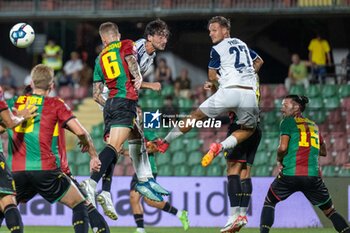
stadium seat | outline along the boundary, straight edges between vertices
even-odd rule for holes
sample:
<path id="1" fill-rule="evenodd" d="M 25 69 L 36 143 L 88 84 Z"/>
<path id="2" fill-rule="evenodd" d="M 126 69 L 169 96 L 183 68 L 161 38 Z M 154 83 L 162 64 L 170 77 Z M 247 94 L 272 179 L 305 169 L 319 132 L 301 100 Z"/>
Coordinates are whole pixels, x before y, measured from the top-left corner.
<path id="1" fill-rule="evenodd" d="M 209 165 L 206 169 L 207 169 L 206 174 L 208 176 L 221 176 L 223 175 L 223 171 L 225 171 L 225 169 L 223 169 L 220 165 L 213 164 Z"/>
<path id="2" fill-rule="evenodd" d="M 88 88 L 86 87 L 79 87 L 75 89 L 74 92 L 74 99 L 81 100 L 85 98 L 88 94 Z"/>
<path id="3" fill-rule="evenodd" d="M 345 110 L 346 114 L 348 110 L 349 112 L 350 110 L 350 97 L 348 97 L 343 99 L 342 100 L 342 106 Z"/>
<path id="4" fill-rule="evenodd" d="M 81 153 L 76 153 L 76 162 L 75 164 L 80 166 L 83 165 L 89 164 L 90 160 L 90 156 L 88 154 L 84 153 L 84 154 L 80 152 Z"/>
<path id="5" fill-rule="evenodd" d="M 263 84 L 261 85 L 260 86 L 260 90 L 261 98 L 264 99 L 269 99 L 273 98 L 271 89 L 270 85 Z"/>
<path id="6" fill-rule="evenodd" d="M 60 87 L 58 92 L 58 96 L 64 100 L 70 99 L 73 98 L 74 90 L 72 87 L 68 86 L 64 86 Z"/>
<path id="7" fill-rule="evenodd" d="M 345 98 L 350 96 L 350 85 L 341 85 L 339 89 L 339 94 L 337 95 L 341 98 Z"/>
<path id="8" fill-rule="evenodd" d="M 273 94 L 275 99 L 279 99 L 285 97 L 288 93 L 288 92 L 283 84 L 279 84 L 279 86 L 278 84 L 274 90 L 273 89 Z"/>
<path id="9" fill-rule="evenodd" d="M 332 177 L 337 176 L 337 168 L 335 166 L 331 166 L 332 165 L 328 166 L 324 166 L 322 169 L 322 175 L 326 177 Z"/>
<path id="10" fill-rule="evenodd" d="M 171 85 L 166 85 L 162 88 L 161 93 L 161 94 L 163 97 L 172 96 L 174 95 L 174 87 Z"/>
<path id="11" fill-rule="evenodd" d="M 126 173 L 123 175 L 128 176 L 133 176 L 135 173 L 135 171 L 132 165 L 131 164 L 128 166 L 126 166 L 124 172 Z M 159 175 L 159 172 L 158 173 Z"/>
<path id="12" fill-rule="evenodd" d="M 340 99 L 336 96 L 334 97 L 332 97 L 324 99 L 324 105 L 327 109 L 331 110 L 332 109 L 338 108 L 340 105 Z"/>
<path id="13" fill-rule="evenodd" d="M 252 168 L 255 169 L 255 173 L 254 171 L 255 176 L 270 176 L 269 166 L 265 165 L 260 165 L 262 166 L 256 166 Z"/>
<path id="14" fill-rule="evenodd" d="M 201 152 L 197 151 L 193 152 L 189 155 L 187 162 L 188 165 L 190 166 L 199 165 L 201 162 L 202 156 L 203 156 Z M 216 160 L 215 158 L 214 162 Z"/>
<path id="15" fill-rule="evenodd" d="M 305 91 L 304 86 L 300 85 L 295 85 L 291 86 L 291 87 L 289 91 L 289 94 L 300 95 L 304 95 Z"/>
<path id="16" fill-rule="evenodd" d="M 158 175 L 161 176 L 172 176 L 173 174 L 174 166 L 169 164 L 167 165 L 159 166 L 158 169 Z"/>
<path id="17" fill-rule="evenodd" d="M 84 164 L 86 165 L 81 165 L 77 166 L 77 174 L 81 176 L 89 176 L 90 174 L 90 168 L 89 164 Z"/>
<path id="18" fill-rule="evenodd" d="M 324 107 L 323 101 L 321 97 L 314 97 L 309 99 L 309 102 L 308 106 L 309 110 L 316 111 L 318 111 Z"/>
<path id="19" fill-rule="evenodd" d="M 319 158 L 319 162 L 320 166 L 330 165 L 333 164 L 333 157 L 329 154 L 326 156 L 320 156 Z M 329 151 L 330 151 L 328 147 L 327 149 Z"/>
<path id="20" fill-rule="evenodd" d="M 115 167 L 113 174 L 115 176 L 124 176 L 125 172 L 125 166 L 120 164 L 117 164 Z"/>
<path id="21" fill-rule="evenodd" d="M 269 152 L 273 152 L 277 151 L 277 150 L 279 143 L 279 139 L 277 136 L 277 138 L 265 141 L 267 150 Z"/>
<path id="22" fill-rule="evenodd" d="M 167 154 L 158 154 L 156 157 L 157 166 L 158 165 L 160 166 L 168 164 L 171 162 L 171 158 L 172 158 L 169 154 L 169 153 Z"/>
<path id="23" fill-rule="evenodd" d="M 179 165 L 174 168 L 174 176 L 189 176 L 190 172 L 190 170 L 188 166 L 189 165 L 181 164 L 183 165 Z"/>
<path id="24" fill-rule="evenodd" d="M 327 98 L 332 97 L 337 95 L 338 91 L 338 87 L 336 85 L 330 84 L 325 84 L 324 86 L 323 84 L 322 93 L 322 97 Z"/>
<path id="25" fill-rule="evenodd" d="M 193 166 L 190 172 L 190 175 L 193 176 L 205 176 L 205 168 L 204 168 L 200 165 L 196 165 L 194 166 Z"/>
<path id="26" fill-rule="evenodd" d="M 349 162 L 349 155 L 347 150 L 342 151 L 338 152 L 336 156 L 335 157 L 335 161 L 334 161 L 335 163 L 334 164 L 338 166 L 341 166 Z"/>
<path id="27" fill-rule="evenodd" d="M 185 164 L 187 160 L 187 156 L 185 152 L 183 151 L 179 151 L 175 152 L 172 156 L 172 165 L 174 165 Z"/>
<path id="28" fill-rule="evenodd" d="M 259 151 L 261 152 L 257 152 L 255 157 L 254 164 L 254 165 L 258 165 L 256 166 L 267 164 L 267 162 L 268 154 L 264 151 Z"/>
<path id="29" fill-rule="evenodd" d="M 183 109 L 185 112 L 189 112 L 192 109 L 193 105 L 193 101 L 189 99 L 185 98 L 181 98 L 178 100 L 178 104 L 179 108 Z"/>
<path id="30" fill-rule="evenodd" d="M 275 109 L 277 110 L 281 109 L 282 105 L 282 99 L 275 99 L 274 101 Z"/>
<path id="31" fill-rule="evenodd" d="M 187 152 L 191 152 L 194 151 L 199 150 L 200 146 L 201 148 L 202 143 L 196 138 L 188 140 L 186 146 L 186 150 Z"/>
<path id="32" fill-rule="evenodd" d="M 177 138 L 176 140 L 172 141 L 172 142 L 169 147 L 169 152 L 172 152 L 173 153 L 180 150 L 183 150 L 184 146 L 184 142 L 183 138 Z"/>
<path id="33" fill-rule="evenodd" d="M 340 169 L 338 175 L 341 177 L 350 177 L 350 168 L 344 168 L 344 167 Z"/>
<path id="34" fill-rule="evenodd" d="M 310 85 L 308 89 L 307 90 L 307 96 L 310 98 L 319 97 L 320 95 L 320 87 L 317 85 Z"/>

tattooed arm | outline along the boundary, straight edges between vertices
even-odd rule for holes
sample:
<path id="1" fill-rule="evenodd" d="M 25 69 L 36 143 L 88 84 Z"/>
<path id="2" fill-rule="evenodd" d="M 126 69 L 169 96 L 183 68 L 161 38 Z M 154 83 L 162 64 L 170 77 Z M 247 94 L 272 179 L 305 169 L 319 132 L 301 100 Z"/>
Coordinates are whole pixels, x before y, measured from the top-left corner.
<path id="1" fill-rule="evenodd" d="M 125 59 L 128 65 L 129 70 L 131 74 L 134 78 L 134 86 L 137 90 L 140 89 L 142 82 L 142 77 L 140 72 L 140 68 L 137 62 L 137 58 L 133 55 L 129 55 L 125 57 Z"/>
<path id="2" fill-rule="evenodd" d="M 99 104 L 104 107 L 105 106 L 105 102 L 106 102 L 102 94 L 103 92 L 104 85 L 103 82 L 94 82 L 93 85 L 93 97 L 94 101 L 98 103 Z"/>

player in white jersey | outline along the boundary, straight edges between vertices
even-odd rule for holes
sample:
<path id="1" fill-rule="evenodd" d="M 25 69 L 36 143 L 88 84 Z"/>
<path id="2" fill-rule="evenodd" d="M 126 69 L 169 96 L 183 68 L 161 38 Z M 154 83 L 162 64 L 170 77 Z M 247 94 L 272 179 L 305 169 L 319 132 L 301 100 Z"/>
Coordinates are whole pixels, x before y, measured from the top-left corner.
<path id="1" fill-rule="evenodd" d="M 134 168 L 139 181 L 143 183 L 138 183 L 135 188 L 139 192 L 149 198 L 156 201 L 163 201 L 161 195 L 168 195 L 169 193 L 155 182 L 153 178 L 151 167 L 149 163 L 148 155 L 144 143 L 144 136 L 141 128 L 138 128 L 139 133 L 139 137 L 129 140 L 129 154 L 132 159 Z M 147 24 L 144 35 L 145 39 L 140 39 L 136 41 L 137 55 L 138 63 L 140 67 L 141 75 L 144 75 L 153 64 L 154 59 L 158 50 L 164 50 L 166 45 L 169 34 L 169 31 L 167 25 L 164 21 L 157 19 Z M 97 201 L 101 204 L 106 215 L 113 219 L 118 218 L 112 201 L 110 192 L 113 173 L 116 160 L 109 167 L 103 177 L 102 192 L 97 197 Z M 142 82 L 141 88 L 146 89 L 151 89 L 157 91 L 161 90 L 161 84 L 158 82 L 150 83 L 152 82 Z M 103 95 L 107 100 L 108 94 L 108 88 L 104 87 Z M 105 130 L 105 141 L 108 137 L 110 128 Z"/>
<path id="2" fill-rule="evenodd" d="M 209 80 L 204 84 L 204 88 L 215 93 L 205 101 L 193 112 L 189 118 L 183 120 L 202 120 L 208 117 L 215 117 L 225 112 L 234 111 L 238 119 L 237 124 L 241 125 L 242 128 L 234 132 L 221 143 L 211 143 L 209 152 L 202 158 L 202 166 L 208 166 L 215 157 L 224 149 L 234 148 L 238 144 L 250 137 L 254 132 L 257 124 L 258 112 L 258 105 L 255 90 L 257 89 L 256 84 L 256 79 L 252 60 L 249 54 L 249 50 L 246 44 L 242 41 L 236 38 L 230 38 L 230 21 L 221 16 L 216 16 L 211 19 L 208 24 L 209 34 L 214 45 L 211 49 L 208 73 Z M 157 146 L 160 152 L 165 152 L 172 141 L 192 129 L 191 124 L 185 124 L 185 127 L 177 126 L 170 131 L 164 140 L 157 141 Z"/>

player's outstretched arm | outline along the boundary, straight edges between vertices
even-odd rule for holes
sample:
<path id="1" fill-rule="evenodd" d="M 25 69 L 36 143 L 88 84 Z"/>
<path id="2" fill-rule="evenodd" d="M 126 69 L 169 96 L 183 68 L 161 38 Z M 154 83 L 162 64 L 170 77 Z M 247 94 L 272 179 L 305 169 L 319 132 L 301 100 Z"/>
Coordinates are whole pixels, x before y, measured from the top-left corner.
<path id="1" fill-rule="evenodd" d="M 208 69 L 208 81 L 204 84 L 204 88 L 205 90 L 209 90 L 213 92 L 211 93 L 215 93 L 217 91 L 218 83 L 217 70 L 215 69 Z"/>
<path id="2" fill-rule="evenodd" d="M 78 145 L 80 146 L 82 152 L 88 152 L 88 155 L 89 153 L 91 159 L 90 164 L 90 168 L 91 170 L 96 172 L 100 170 L 101 164 L 100 160 L 99 159 L 91 137 L 87 131 L 80 123 L 77 118 L 71 118 L 66 124 L 66 128 L 76 135 L 78 137 L 79 141 Z"/>
<path id="3" fill-rule="evenodd" d="M 132 55 L 129 55 L 125 57 L 125 59 L 128 65 L 129 70 L 134 79 L 133 78 L 134 84 L 134 86 L 137 90 L 140 89 L 141 85 L 142 85 L 143 79 L 141 75 L 139 64 L 138 64 L 136 56 Z"/>
<path id="4" fill-rule="evenodd" d="M 154 91 L 160 91 L 161 89 L 161 83 L 159 82 L 147 82 L 143 81 L 141 85 L 141 89 L 150 89 Z"/>
<path id="5" fill-rule="evenodd" d="M 106 101 L 103 95 L 103 92 L 104 86 L 103 82 L 94 82 L 93 85 L 93 97 L 94 101 L 101 105 L 103 108 L 105 105 L 105 103 Z"/>

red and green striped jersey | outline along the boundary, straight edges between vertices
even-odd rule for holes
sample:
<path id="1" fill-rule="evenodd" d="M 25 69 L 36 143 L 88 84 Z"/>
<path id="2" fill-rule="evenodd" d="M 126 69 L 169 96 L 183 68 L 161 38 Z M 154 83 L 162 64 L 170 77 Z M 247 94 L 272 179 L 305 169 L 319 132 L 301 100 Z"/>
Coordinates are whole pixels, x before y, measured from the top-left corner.
<path id="1" fill-rule="evenodd" d="M 60 160 L 61 168 L 62 172 L 69 175 L 71 173 L 68 162 L 66 149 L 65 136 L 65 132 L 63 122 L 60 122 L 56 124 L 53 135 L 52 142 L 52 150 L 55 155 L 55 156 L 59 156 Z"/>
<path id="2" fill-rule="evenodd" d="M 134 100 L 138 100 L 138 94 L 133 85 L 132 76 L 129 70 L 125 57 L 129 55 L 134 55 L 137 59 L 137 52 L 136 47 L 134 42 L 130 40 L 122 40 L 113 42 L 106 46 L 96 59 L 94 71 L 93 82 L 101 82 L 105 83 L 109 90 L 109 98 L 119 97 Z"/>
<path id="3" fill-rule="evenodd" d="M 0 101 L 0 113 L 3 111 L 8 109 L 8 106 L 6 102 L 1 100 Z M 3 147 L 1 137 L 0 140 L 0 152 L 3 152 Z M 1 118 L 0 123 L 2 120 Z"/>
<path id="4" fill-rule="evenodd" d="M 290 176 L 319 176 L 319 166 L 318 162 L 321 137 L 318 127 L 314 122 L 306 118 L 302 117 L 287 117 L 283 119 L 280 125 L 280 135 L 287 135 L 290 137 L 289 141 L 287 154 L 284 156 L 282 164 L 283 165 L 282 174 Z"/>
<path id="5" fill-rule="evenodd" d="M 59 155 L 53 152 L 52 147 L 54 131 L 57 123 L 61 122 L 65 123 L 74 117 L 68 106 L 60 99 L 56 97 L 46 97 L 39 95 L 29 95 L 27 96 L 20 96 L 14 100 L 14 107 L 20 110 L 24 108 L 27 102 L 38 107 L 37 116 L 24 122 L 13 129 L 8 129 L 9 139 L 8 153 L 9 155 L 7 161 L 9 167 L 13 172 L 31 170 L 53 170 L 61 167 L 61 164 Z"/>

